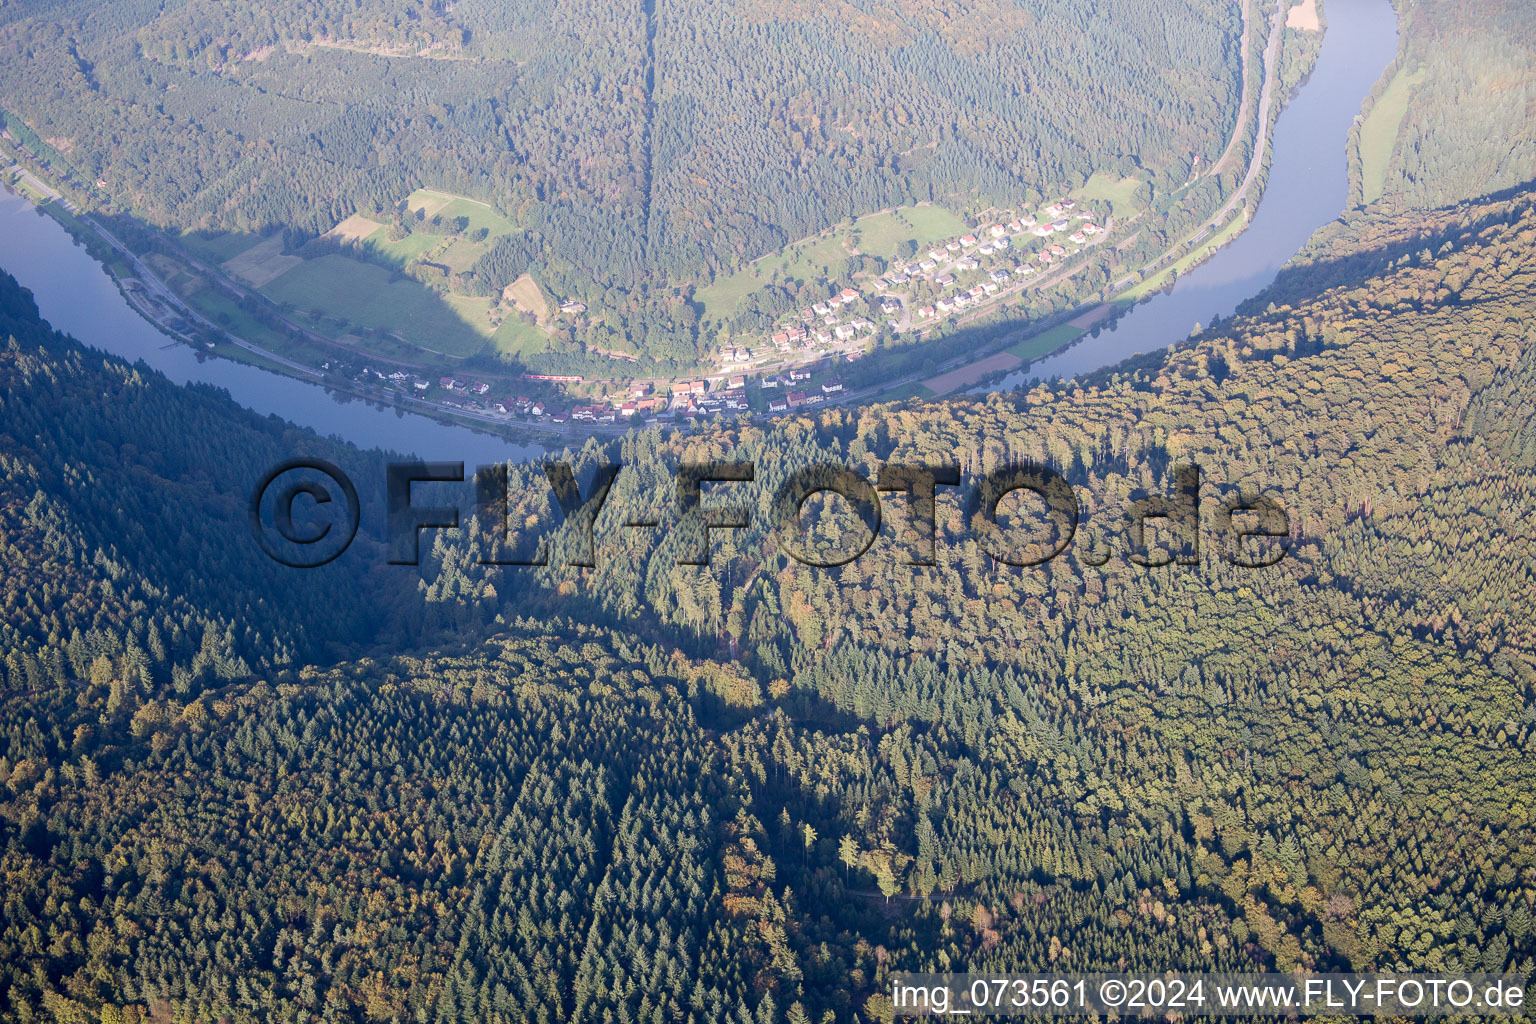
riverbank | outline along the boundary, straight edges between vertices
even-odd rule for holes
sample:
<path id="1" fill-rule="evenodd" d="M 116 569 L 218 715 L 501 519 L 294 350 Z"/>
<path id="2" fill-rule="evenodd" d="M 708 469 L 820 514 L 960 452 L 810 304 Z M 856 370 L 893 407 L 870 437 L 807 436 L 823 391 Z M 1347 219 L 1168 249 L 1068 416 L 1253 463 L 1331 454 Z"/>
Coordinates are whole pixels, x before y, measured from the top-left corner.
<path id="1" fill-rule="evenodd" d="M 1186 283 L 1212 262 L 1223 262 L 1224 246 L 1212 260 L 1211 245 L 1250 235 L 1254 193 L 1265 185 L 1269 154 L 1279 146 L 1269 131 L 1272 118 L 1276 56 L 1283 48 L 1273 33 L 1283 30 L 1283 13 L 1277 9 L 1263 50 L 1264 82 L 1247 125 L 1237 124 L 1228 152 L 1238 152 L 1243 135 L 1255 139 L 1254 154 L 1241 184 L 1247 189 L 1225 197 L 1217 212 L 1139 272 L 1119 279 L 1119 291 L 1025 325 L 1007 323 L 1004 310 L 988 309 L 973 315 L 977 331 L 991 331 L 986 341 L 920 372 L 908 372 L 826 396 L 825 404 L 843 406 L 934 395 L 942 389 L 926 385 L 947 375 L 948 391 L 974 386 L 970 381 L 1012 370 L 1000 382 L 1003 386 L 1042 375 L 1038 369 L 1066 353 L 1085 349 L 1085 335 L 1113 333 L 1172 294 L 1187 290 Z M 575 443 L 593 435 L 610 437 L 623 432 L 629 424 L 561 424 L 559 429 L 527 430 L 528 425 L 451 408 L 390 389 L 386 391 L 333 380 L 202 318 L 202 329 L 212 333 L 217 345 L 211 350 L 203 346 L 198 361 L 205 361 L 209 352 L 231 357 L 267 378 L 282 373 L 311 393 L 316 382 L 339 404 L 369 403 L 371 408 L 451 424 L 447 430 L 491 431 L 492 436 L 518 445 L 533 442 Z M 96 248 L 109 250 L 98 257 L 127 299 L 125 276 L 165 284 L 125 246 L 115 247 L 102 236 Z M 193 337 L 135 301 L 133 316 L 146 316 L 171 337 Z M 96 220 L 88 216 L 64 218 L 55 220 L 79 234 Z M 269 410 L 297 419 L 292 404 Z M 1144 298 L 1172 278 L 1175 288 Z M 1338 5 L 1373 1 L 1385 6 L 1384 0 L 1333 0 Z M 1224 210 L 1234 213 L 1225 223 L 1214 223 Z M 144 298 L 156 294 L 155 286 L 146 282 Z M 1342 203 L 1329 212 L 1330 219 L 1342 209 Z M 1187 335 L 1191 321 L 1177 336 Z M 1302 92 L 1316 91 L 1310 83 Z"/>

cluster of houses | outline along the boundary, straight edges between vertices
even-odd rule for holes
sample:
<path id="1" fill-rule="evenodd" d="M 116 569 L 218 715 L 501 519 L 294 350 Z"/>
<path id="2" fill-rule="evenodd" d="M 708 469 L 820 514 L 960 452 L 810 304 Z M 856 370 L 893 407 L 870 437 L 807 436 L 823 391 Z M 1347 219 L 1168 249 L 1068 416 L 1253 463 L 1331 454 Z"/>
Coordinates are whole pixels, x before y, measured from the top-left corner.
<path id="1" fill-rule="evenodd" d="M 1030 257 L 1003 265 L 983 266 L 1014 249 L 1017 237 L 1046 239 L 1066 231 L 1071 243 L 1081 246 L 1104 230 L 1093 222 L 1093 216 L 1071 199 L 1061 199 L 1040 209 L 1039 217 L 1023 216 L 1004 222 L 992 223 L 950 241 L 935 245 L 920 256 L 870 282 L 868 298 L 885 318 L 901 319 L 906 313 L 907 297 L 896 290 L 922 282 L 953 292 L 914 309 L 914 323 L 929 320 L 981 303 L 1013 281 L 1025 279 L 1069 253 L 1061 243 L 1046 244 Z M 846 286 L 824 301 L 799 311 L 798 321 L 779 325 L 769 337 L 772 349 L 781 354 L 824 351 L 880 329 L 867 316 L 846 317 L 850 306 L 866 297 Z M 721 355 L 726 366 L 750 363 L 760 355 L 741 345 L 728 345 Z M 961 282 L 960 277 L 984 270 L 984 276 Z"/>
<path id="2" fill-rule="evenodd" d="M 502 401 L 490 398 L 491 385 L 480 380 L 439 377 L 438 386 L 448 394 L 434 398 L 439 405 L 474 413 L 550 424 L 579 423 L 625 426 L 637 421 L 652 425 L 666 413 L 685 423 L 711 416 L 752 412 L 746 375 L 740 373 L 733 376 L 666 382 L 658 393 L 649 381 L 631 381 L 626 398 L 563 406 L 544 398 L 515 394 Z M 772 414 L 818 405 L 845 391 L 842 381 L 830 377 L 815 383 L 816 373 L 808 367 L 796 367 L 779 374 L 768 374 L 754 379 L 753 384 L 765 393 L 758 405 Z M 366 366 L 354 375 L 359 382 L 393 384 L 399 389 L 428 390 L 431 383 L 401 370 L 387 373 Z M 333 370 L 349 374 L 352 368 L 338 364 Z"/>

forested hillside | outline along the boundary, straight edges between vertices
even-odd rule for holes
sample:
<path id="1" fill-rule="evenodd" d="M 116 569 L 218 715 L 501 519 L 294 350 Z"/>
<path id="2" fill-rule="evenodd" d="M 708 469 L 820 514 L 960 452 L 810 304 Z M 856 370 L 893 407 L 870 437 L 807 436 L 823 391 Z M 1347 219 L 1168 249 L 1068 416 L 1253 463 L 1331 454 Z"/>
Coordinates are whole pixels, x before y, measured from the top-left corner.
<path id="1" fill-rule="evenodd" d="M 1404 0 L 1400 5 L 1400 57 L 1377 88 L 1357 137 L 1357 200 L 1367 203 L 1383 200 L 1389 209 L 1438 207 L 1496 192 L 1536 180 L 1536 8 L 1521 0 Z"/>
<path id="2" fill-rule="evenodd" d="M 340 569 L 299 578 L 230 542 L 245 535 L 248 490 L 269 466 L 298 454 L 336 458 L 356 468 L 356 453 L 280 421 L 240 410 L 216 389 L 174 387 L 160 375 L 80 347 L 41 324 L 31 296 L 8 275 L 0 274 L 0 334 L 9 341 L 0 358 L 0 455 L 5 473 L 0 481 L 0 537 L 6 552 L 3 634 L 6 677 L 13 692 L 44 694 L 71 680 L 87 681 L 120 703 L 139 691 L 195 692 L 211 682 L 326 657 L 332 639 L 367 637 L 389 611 L 386 590 L 375 608 L 353 597 L 337 598 Z M 120 666 L 107 679 L 97 660 Z"/>
<path id="3" fill-rule="evenodd" d="M 372 462 L 79 349 L 41 329 L 20 293 L 6 281 L 5 501 L 11 648 L 57 669 L 7 668 L 0 721 L 0 847 L 9 894 L 0 910 L 0 1012 L 19 1020 L 581 1020 L 785 1022 L 882 1019 L 884 975 L 893 969 L 1352 968 L 1536 970 L 1531 554 L 1536 363 L 1528 299 L 1536 280 L 1536 210 L 1526 196 L 1440 226 L 1435 236 L 1362 274 L 1210 330 L 1183 347 L 1093 379 L 978 400 L 840 411 L 681 439 L 644 435 L 572 455 L 583 481 L 599 461 L 626 462 L 597 526 L 597 569 L 561 568 L 573 539 L 556 538 L 547 570 L 492 568 L 479 530 L 433 534 L 423 570 L 388 569 L 367 537 L 330 577 L 262 567 L 243 534 L 245 487 L 285 447 L 331 452 L 364 478 Z M 936 567 L 910 566 L 905 498 L 889 494 L 882 539 L 841 571 L 813 569 L 787 558 L 758 514 L 790 470 L 823 460 L 873 473 L 881 463 L 956 462 L 968 477 L 1026 458 L 1058 467 L 1085 506 L 1074 547 L 1048 565 L 1018 569 L 992 561 L 963 529 L 956 490 L 940 489 Z M 1269 569 L 1228 565 L 1229 539 L 1208 525 L 1198 565 L 1132 566 L 1122 517 L 1128 501 L 1162 492 L 1197 462 L 1206 523 L 1235 487 L 1264 492 L 1289 510 L 1291 551 Z M 755 460 L 756 482 L 709 486 L 707 503 L 745 502 L 756 518 L 705 567 L 677 566 L 676 465 L 701 458 Z M 210 671 L 180 677 L 149 649 L 173 616 L 260 631 Z M 514 535 L 552 520 L 542 470 L 514 466 Z M 146 467 L 125 434 L 186 430 L 187 465 Z M 100 646 L 73 657 L 67 635 L 115 594 L 128 594 Z M 174 520 L 153 496 L 200 474 L 200 514 Z M 81 400 L 116 379 L 127 400 Z M 69 419 L 52 443 L 34 448 L 32 432 Z M 321 620 L 338 646 L 328 652 L 309 634 Z M 814 517 L 821 538 L 838 526 L 831 508 Z M 649 511 L 661 528 L 620 529 Z M 295 657 L 262 657 L 282 637 Z"/>
<path id="4" fill-rule="evenodd" d="M 694 337 L 678 323 L 675 291 L 862 213 L 921 201 L 1013 205 L 1078 188 L 1095 172 L 1138 176 L 1163 193 L 1221 155 L 1235 127 L 1241 83 L 1239 10 L 1227 2 L 979 3 L 957 13 L 910 0 L 835 5 L 722 0 L 596 0 L 559 4 L 386 0 L 363 3 L 84 3 L 32 0 L 0 10 L 0 85 L 9 129 L 79 188 L 155 225 L 261 234 L 282 227 L 292 248 L 361 210 L 390 223 L 414 188 L 432 186 L 492 204 L 524 231 L 500 257 L 496 291 L 527 269 L 554 291 L 621 313 L 628 346 L 659 358 L 694 358 Z"/>

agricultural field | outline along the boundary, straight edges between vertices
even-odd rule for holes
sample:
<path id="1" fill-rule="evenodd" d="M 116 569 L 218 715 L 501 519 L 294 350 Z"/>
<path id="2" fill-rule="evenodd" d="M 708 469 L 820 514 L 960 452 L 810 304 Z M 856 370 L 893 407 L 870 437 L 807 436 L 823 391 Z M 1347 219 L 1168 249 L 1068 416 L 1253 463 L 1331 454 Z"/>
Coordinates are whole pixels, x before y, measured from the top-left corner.
<path id="1" fill-rule="evenodd" d="M 503 301 L 443 293 L 399 273 L 419 259 L 442 265 L 451 274 L 469 270 L 500 236 L 519 230 L 507 219 L 478 201 L 423 189 L 406 198 L 412 233 L 392 241 L 390 225 L 373 216 L 356 213 L 328 231 L 323 239 L 365 250 L 356 257 L 334 251 L 308 258 L 284 252 L 280 233 L 261 238 L 252 235 L 187 232 L 180 239 L 192 255 L 217 264 L 234 279 L 304 313 L 317 328 L 340 335 L 363 350 L 397 358 L 416 359 L 427 353 L 462 358 L 491 346 L 513 356 L 543 351 L 548 339 L 543 330 L 520 319 L 512 307 L 534 311 L 542 323 L 548 319 L 548 306 L 536 283 L 525 275 L 509 287 Z M 206 311 L 220 314 L 237 334 L 282 351 L 283 343 L 229 302 Z M 447 226 L 460 217 L 468 226 L 460 233 Z"/>
<path id="2" fill-rule="evenodd" d="M 503 290 L 503 299 L 512 303 L 517 309 L 533 313 L 541 325 L 549 320 L 549 305 L 538 285 L 526 272 L 520 276 Z"/>
<path id="3" fill-rule="evenodd" d="M 272 279 L 260 290 L 271 299 L 298 309 L 341 319 L 359 329 L 397 333 L 425 351 L 464 358 L 484 349 L 489 333 L 468 322 L 444 297 L 415 281 L 400 277 L 383 267 L 332 253 L 302 262 L 303 266 Z"/>
<path id="4" fill-rule="evenodd" d="M 221 264 L 241 254 L 260 241 L 259 236 L 237 233 L 221 233 L 194 231 L 182 233 L 178 240 L 182 247 L 195 256 L 205 260 Z"/>
<path id="5" fill-rule="evenodd" d="M 1033 361 L 1069 344 L 1084 333 L 1084 329 L 1068 324 L 1061 324 L 1048 330 L 1024 339 L 1007 348 L 1007 352 L 1025 361 Z"/>
<path id="6" fill-rule="evenodd" d="M 286 255 L 283 251 L 283 237 L 275 233 L 220 264 L 225 272 L 239 281 L 252 287 L 260 289 L 305 261 L 295 255 Z"/>

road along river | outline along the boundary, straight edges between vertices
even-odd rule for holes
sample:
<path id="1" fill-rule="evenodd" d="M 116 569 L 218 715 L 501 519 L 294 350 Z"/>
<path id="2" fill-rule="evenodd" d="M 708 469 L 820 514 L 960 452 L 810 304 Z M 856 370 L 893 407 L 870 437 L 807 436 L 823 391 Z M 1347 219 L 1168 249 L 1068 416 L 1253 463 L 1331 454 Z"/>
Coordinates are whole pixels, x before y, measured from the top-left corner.
<path id="1" fill-rule="evenodd" d="M 1196 323 L 1230 314 L 1241 301 L 1261 291 L 1315 230 L 1339 216 L 1347 200 L 1346 136 L 1368 93 L 1396 52 L 1396 19 L 1389 0 L 1327 0 L 1327 33 L 1312 77 L 1277 120 L 1266 188 L 1252 223 L 1238 238 L 1179 280 L 1170 292 L 1157 294 L 1093 336 L 981 390 L 1007 390 L 1040 378 L 1076 376 L 1182 340 Z M 378 447 L 467 463 L 537 458 L 544 448 L 510 442 L 487 434 L 328 391 L 319 386 L 243 363 L 209 357 L 162 334 L 129 305 L 110 276 L 58 223 L 15 194 L 0 189 L 0 265 L 33 292 L 44 318 L 84 343 L 144 363 L 179 382 L 204 382 L 225 388 L 239 403 L 365 447 Z"/>

